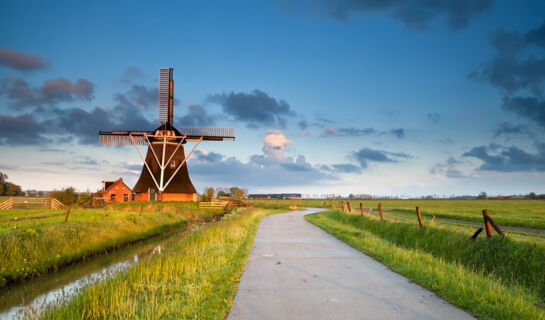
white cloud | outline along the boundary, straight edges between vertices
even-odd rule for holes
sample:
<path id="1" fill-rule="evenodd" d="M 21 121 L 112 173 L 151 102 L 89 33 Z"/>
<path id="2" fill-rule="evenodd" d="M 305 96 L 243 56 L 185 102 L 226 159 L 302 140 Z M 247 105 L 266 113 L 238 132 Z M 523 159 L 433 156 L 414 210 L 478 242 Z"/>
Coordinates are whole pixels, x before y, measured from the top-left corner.
<path id="1" fill-rule="evenodd" d="M 286 149 L 289 145 L 293 144 L 293 141 L 287 139 L 284 135 L 280 130 L 270 130 L 266 132 L 264 140 L 263 152 L 270 158 L 277 161 L 285 161 L 284 154 Z"/>

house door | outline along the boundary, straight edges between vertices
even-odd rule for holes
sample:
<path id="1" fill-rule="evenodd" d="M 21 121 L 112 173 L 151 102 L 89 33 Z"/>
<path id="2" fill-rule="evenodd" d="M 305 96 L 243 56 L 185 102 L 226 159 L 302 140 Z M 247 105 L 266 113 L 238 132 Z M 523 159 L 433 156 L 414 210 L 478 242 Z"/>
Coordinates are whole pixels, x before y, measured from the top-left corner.
<path id="1" fill-rule="evenodd" d="M 149 193 L 149 201 L 153 202 L 156 201 L 156 194 L 154 189 L 150 188 Z"/>

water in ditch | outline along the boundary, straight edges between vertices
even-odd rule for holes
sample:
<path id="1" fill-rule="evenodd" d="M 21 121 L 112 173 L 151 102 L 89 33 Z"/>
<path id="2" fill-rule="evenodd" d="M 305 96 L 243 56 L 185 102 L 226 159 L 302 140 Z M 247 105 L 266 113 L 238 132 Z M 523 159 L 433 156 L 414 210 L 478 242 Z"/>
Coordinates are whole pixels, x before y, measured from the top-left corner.
<path id="1" fill-rule="evenodd" d="M 128 269 L 151 255 L 160 254 L 166 244 L 179 240 L 186 234 L 187 227 L 182 227 L 166 234 L 130 245 L 105 254 L 95 256 L 48 274 L 11 285 L 0 289 L 0 319 L 17 319 L 27 317 L 36 318 L 46 307 L 57 305 L 71 298 L 83 288 L 89 285 L 116 275 Z"/>

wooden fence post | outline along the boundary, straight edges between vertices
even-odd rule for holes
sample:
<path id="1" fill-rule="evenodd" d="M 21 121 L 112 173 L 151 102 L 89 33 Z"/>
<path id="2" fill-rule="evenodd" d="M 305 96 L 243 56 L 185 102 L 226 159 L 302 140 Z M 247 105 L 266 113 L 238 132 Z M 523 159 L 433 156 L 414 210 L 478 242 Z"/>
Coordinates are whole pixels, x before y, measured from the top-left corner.
<path id="1" fill-rule="evenodd" d="M 381 220 L 382 221 L 383 219 L 382 208 L 382 204 L 380 201 L 378 207 L 379 208 L 379 212 Z"/>
<path id="2" fill-rule="evenodd" d="M 347 206 L 349 214 L 353 213 L 352 212 L 351 210 L 351 206 L 349 201 L 345 202 L 347 203 Z"/>
<path id="3" fill-rule="evenodd" d="M 487 222 L 491 225 L 500 236 L 504 238 L 506 236 L 500 228 L 488 214 L 487 210 L 486 212 L 486 218 L 485 218 Z"/>
<path id="4" fill-rule="evenodd" d="M 139 216 L 140 215 L 141 216 L 142 215 L 143 207 L 142 205 L 140 208 Z"/>
<path id="5" fill-rule="evenodd" d="M 483 228 L 479 228 L 470 238 L 469 240 L 472 241 L 474 241 L 479 235 L 483 230 Z"/>
<path id="6" fill-rule="evenodd" d="M 422 226 L 422 222 L 420 208 L 418 207 L 416 207 L 416 211 L 418 219 L 420 229 Z"/>
<path id="7" fill-rule="evenodd" d="M 360 203 L 360 214 L 363 218 L 364 215 L 363 206 L 361 202 Z"/>
<path id="8" fill-rule="evenodd" d="M 482 210 L 483 217 L 486 230 L 487 236 L 488 237 L 490 238 L 491 236 L 491 227 L 490 223 L 488 219 L 489 216 L 488 211 L 489 210 L 486 209 Z"/>
<path id="9" fill-rule="evenodd" d="M 71 205 L 73 204 L 70 204 L 67 211 L 65 219 L 64 223 L 65 222 L 69 221 L 68 220 L 71 208 Z"/>
<path id="10" fill-rule="evenodd" d="M 103 220 L 105 219 L 106 215 L 107 206 L 105 205 L 104 207 Z"/>
<path id="11" fill-rule="evenodd" d="M 341 202 L 340 205 L 341 210 L 344 212 L 344 202 Z"/>

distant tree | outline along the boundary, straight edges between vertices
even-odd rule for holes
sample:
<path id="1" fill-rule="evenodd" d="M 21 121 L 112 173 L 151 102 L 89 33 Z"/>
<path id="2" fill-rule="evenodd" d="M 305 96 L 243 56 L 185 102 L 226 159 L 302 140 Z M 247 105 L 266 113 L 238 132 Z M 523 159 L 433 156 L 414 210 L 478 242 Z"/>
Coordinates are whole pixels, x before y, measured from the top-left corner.
<path id="1" fill-rule="evenodd" d="M 76 199 L 77 199 L 74 187 L 68 187 L 58 191 L 60 190 L 55 190 L 49 193 L 49 197 L 55 198 L 61 202 L 66 205 L 75 203 Z"/>
<path id="2" fill-rule="evenodd" d="M 7 174 L 0 172 L 0 195 L 9 196 L 18 196 L 22 194 L 22 190 L 20 186 L 13 183 L 7 181 L 8 177 Z"/>
<path id="3" fill-rule="evenodd" d="M 5 182 L 4 185 L 4 195 L 11 196 L 18 196 L 22 194 L 22 190 L 20 186 L 17 185 L 10 182 Z"/>
<path id="4" fill-rule="evenodd" d="M 218 188 L 217 195 L 219 197 L 226 196 L 229 194 L 225 192 L 225 191 Z"/>
<path id="5" fill-rule="evenodd" d="M 6 182 L 8 178 L 7 174 L 0 172 L 0 184 L 2 184 Z"/>
<path id="6" fill-rule="evenodd" d="M 482 193 L 481 191 L 477 197 L 477 199 L 482 200 L 484 200 L 488 198 L 488 197 L 487 193 L 483 191 Z"/>
<path id="7" fill-rule="evenodd" d="M 348 198 L 350 199 L 354 199 L 354 194 L 350 193 L 352 194 L 349 194 Z"/>
<path id="8" fill-rule="evenodd" d="M 537 198 L 535 193 L 534 192 L 530 192 L 528 196 L 529 199 L 535 199 Z"/>
<path id="9" fill-rule="evenodd" d="M 207 202 L 211 201 L 214 196 L 215 192 L 214 188 L 210 187 L 206 188 L 205 188 L 202 195 L 201 196 L 201 200 L 205 202 Z"/>
<path id="10" fill-rule="evenodd" d="M 205 192 L 210 199 L 214 198 L 216 193 L 214 188 L 212 187 L 205 189 Z"/>
<path id="11" fill-rule="evenodd" d="M 88 192 L 82 192 L 84 193 L 80 193 L 77 198 L 77 204 L 82 207 L 87 208 L 91 206 L 93 201 L 93 199 L 92 195 Z"/>
<path id="12" fill-rule="evenodd" d="M 37 194 L 38 197 L 42 197 L 44 195 L 43 191 L 38 191 Z"/>
<path id="13" fill-rule="evenodd" d="M 230 193 L 232 199 L 240 199 L 245 196 L 246 191 L 243 189 L 236 187 L 232 187 L 229 189 Z"/>

